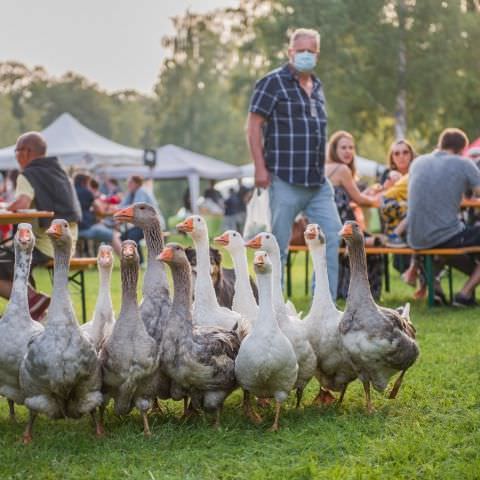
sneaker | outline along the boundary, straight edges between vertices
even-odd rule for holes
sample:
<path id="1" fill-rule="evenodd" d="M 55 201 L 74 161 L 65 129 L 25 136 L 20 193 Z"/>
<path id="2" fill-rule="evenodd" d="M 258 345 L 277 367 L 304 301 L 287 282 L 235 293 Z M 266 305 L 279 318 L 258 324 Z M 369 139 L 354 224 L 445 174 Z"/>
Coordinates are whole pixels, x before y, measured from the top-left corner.
<path id="1" fill-rule="evenodd" d="M 407 248 L 408 246 L 406 242 L 398 235 L 394 233 L 387 235 L 387 237 L 386 246 L 390 248 Z"/>
<path id="2" fill-rule="evenodd" d="M 48 307 L 50 303 L 50 297 L 40 293 L 34 293 L 28 297 L 28 301 L 29 305 L 29 309 L 31 317 L 35 320 L 39 320 L 42 316 Z"/>
<path id="3" fill-rule="evenodd" d="M 479 306 L 473 297 L 467 297 L 460 293 L 457 293 L 454 297 L 452 305 L 456 307 L 462 307 Z"/>

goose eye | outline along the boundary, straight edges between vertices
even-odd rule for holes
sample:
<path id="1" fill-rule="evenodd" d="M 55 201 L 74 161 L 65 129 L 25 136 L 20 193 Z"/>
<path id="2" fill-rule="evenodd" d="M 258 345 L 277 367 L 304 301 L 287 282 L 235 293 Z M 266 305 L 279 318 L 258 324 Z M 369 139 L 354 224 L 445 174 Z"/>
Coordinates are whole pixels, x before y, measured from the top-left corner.
<path id="1" fill-rule="evenodd" d="M 266 237 L 266 239 L 270 239 L 270 235 L 266 235 L 265 239 Z"/>
<path id="2" fill-rule="evenodd" d="M 236 237 L 237 235 L 238 234 L 234 233 L 233 236 Z"/>

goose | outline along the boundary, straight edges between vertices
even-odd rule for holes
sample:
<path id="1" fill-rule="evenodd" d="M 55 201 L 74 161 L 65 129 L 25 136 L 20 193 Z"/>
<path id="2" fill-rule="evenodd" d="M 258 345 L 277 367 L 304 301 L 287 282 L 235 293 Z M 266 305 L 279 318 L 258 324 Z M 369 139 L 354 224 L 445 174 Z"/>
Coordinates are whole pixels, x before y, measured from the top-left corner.
<path id="1" fill-rule="evenodd" d="M 248 397 L 251 393 L 260 397 L 274 397 L 276 404 L 275 420 L 270 430 L 276 432 L 279 428 L 279 420 L 281 405 L 287 398 L 289 393 L 296 385 L 298 373 L 297 357 L 289 340 L 278 325 L 277 315 L 274 311 L 272 295 L 272 264 L 267 253 L 263 251 L 256 251 L 254 261 L 254 266 L 259 292 L 259 308 L 256 320 L 252 325 L 252 329 L 242 342 L 235 363 L 235 374 L 245 393 L 244 407 L 246 415 L 256 421 L 260 418 L 253 411 Z"/>
<path id="2" fill-rule="evenodd" d="M 200 215 L 193 215 L 188 217 L 176 227 L 180 232 L 188 233 L 193 240 L 197 254 L 197 278 L 195 284 L 195 300 L 193 308 L 193 320 L 195 325 L 212 326 L 219 326 L 228 330 L 232 330 L 237 323 L 242 330 L 247 328 L 246 319 L 242 319 L 240 314 L 219 305 L 216 296 L 210 273 L 209 243 L 208 230 L 205 220 Z"/>
<path id="3" fill-rule="evenodd" d="M 15 421 L 14 403 L 24 404 L 24 395 L 19 383 L 19 371 L 22 360 L 26 352 L 31 339 L 42 332 L 44 328 L 40 323 L 32 320 L 29 312 L 27 294 L 27 288 L 33 249 L 35 244 L 35 238 L 30 224 L 20 223 L 14 238 L 15 259 L 13 284 L 10 298 L 0 322 L 0 394 L 8 398 L 10 418 Z"/>
<path id="4" fill-rule="evenodd" d="M 356 374 L 342 346 L 338 328 L 343 313 L 337 309 L 332 299 L 329 288 L 327 271 L 326 250 L 326 238 L 318 224 L 308 224 L 305 230 L 304 236 L 313 261 L 315 276 L 315 289 L 312 304 L 309 312 L 303 320 L 308 333 L 308 337 L 317 357 L 317 371 L 316 376 L 322 387 L 314 402 L 327 404 L 332 403 L 335 399 L 328 390 L 341 391 L 338 404 L 342 402 L 348 384 L 356 378 Z"/>
<path id="5" fill-rule="evenodd" d="M 155 259 L 162 251 L 164 244 L 159 215 L 151 205 L 140 201 L 131 206 L 118 211 L 114 215 L 114 220 L 131 223 L 143 230 L 147 249 L 147 267 L 144 276 L 142 290 L 143 298 L 140 307 L 141 318 L 145 324 L 148 333 L 159 342 L 161 338 L 162 330 L 171 306 L 168 281 L 164 264 Z"/>
<path id="6" fill-rule="evenodd" d="M 343 346 L 364 388 L 367 410 L 370 414 L 373 410 L 370 393 L 371 384 L 378 391 L 383 392 L 386 388 L 391 377 L 397 372 L 401 372 L 397 379 L 391 392 L 389 398 L 395 398 L 399 390 L 405 373 L 415 362 L 419 354 L 419 348 L 415 339 L 415 329 L 409 318 L 409 304 L 400 312 L 395 310 L 378 306 L 372 297 L 369 286 L 363 233 L 356 222 L 348 221 L 344 225 L 340 233 L 347 243 L 351 273 L 351 277 L 345 311 L 340 322 L 339 329 Z"/>
<path id="7" fill-rule="evenodd" d="M 149 437 L 151 433 L 148 420 L 147 413 L 156 397 L 158 377 L 156 374 L 159 366 L 159 346 L 155 339 L 149 335 L 141 318 L 137 300 L 137 290 L 139 263 L 139 257 L 137 247 L 134 241 L 127 240 L 122 243 L 121 250 L 121 267 L 122 301 L 120 313 L 111 334 L 102 347 L 100 355 L 103 377 L 103 391 L 105 395 L 105 400 L 101 410 L 101 418 L 103 423 L 104 410 L 110 398 L 114 399 L 114 410 L 117 415 L 126 415 L 136 406 L 141 413 L 144 427 L 144 436 Z"/>
<path id="8" fill-rule="evenodd" d="M 109 337 L 112 331 L 115 320 L 114 315 L 110 288 L 113 265 L 114 260 L 112 247 L 108 245 L 101 245 L 98 250 L 97 259 L 97 264 L 99 275 L 99 286 L 96 305 L 92 319 L 80 327 L 82 332 L 91 340 L 98 352 L 105 339 Z"/>
<path id="9" fill-rule="evenodd" d="M 68 278 L 69 264 L 72 248 L 72 237 L 67 220 L 56 218 L 46 232 L 53 244 L 54 254 L 53 292 L 46 318 L 46 326 L 43 332 L 34 337 L 30 343 L 20 368 L 20 382 L 25 398 L 24 404 L 29 408 L 29 420 L 23 436 L 24 443 L 31 443 L 33 424 L 38 413 L 42 413 L 54 418 L 77 418 L 90 412 L 95 422 L 97 436 L 103 436 L 103 429 L 95 414 L 96 409 L 102 402 L 100 367 L 97 357 L 97 353 L 94 346 L 81 331 L 74 312 L 68 288 Z"/>
<path id="10" fill-rule="evenodd" d="M 235 276 L 235 288 L 232 305 L 232 309 L 248 320 L 252 325 L 258 315 L 258 306 L 254 294 L 249 276 L 246 250 L 244 241 L 240 233 L 233 230 L 227 230 L 222 235 L 215 238 L 214 242 L 224 247 L 230 255 L 234 264 Z"/>
<path id="11" fill-rule="evenodd" d="M 190 395 L 194 409 L 202 408 L 216 413 L 215 427 L 220 427 L 220 415 L 224 400 L 237 387 L 234 370 L 235 360 L 240 344 L 239 338 L 236 332 L 223 329 L 219 327 L 210 327 L 194 326 L 192 317 L 191 268 L 184 249 L 179 244 L 169 243 L 158 258 L 168 264 L 172 273 L 174 288 L 173 302 L 161 344 L 161 362 L 167 373 L 172 379 L 172 398 L 179 400 Z"/>
<path id="12" fill-rule="evenodd" d="M 273 294 L 273 301 L 278 323 L 281 330 L 291 342 L 297 358 L 298 368 L 298 375 L 296 384 L 297 396 L 297 400 L 296 407 L 299 407 L 305 386 L 315 374 L 317 365 L 317 361 L 315 353 L 308 339 L 308 334 L 305 323 L 295 316 L 289 315 L 288 310 L 285 304 L 281 287 L 281 267 L 280 250 L 274 234 L 263 232 L 258 234 L 245 245 L 254 249 L 261 249 L 267 252 L 272 262 Z"/>

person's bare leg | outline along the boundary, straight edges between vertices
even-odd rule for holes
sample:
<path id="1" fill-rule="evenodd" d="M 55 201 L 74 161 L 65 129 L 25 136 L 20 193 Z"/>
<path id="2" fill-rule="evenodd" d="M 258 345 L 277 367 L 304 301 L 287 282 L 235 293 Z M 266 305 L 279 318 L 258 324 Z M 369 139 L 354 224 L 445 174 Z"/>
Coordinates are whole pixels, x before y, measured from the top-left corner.
<path id="1" fill-rule="evenodd" d="M 406 230 L 407 226 L 407 220 L 405 217 L 404 219 L 400 221 L 393 231 L 394 233 L 398 235 L 402 235 Z"/>
<path id="2" fill-rule="evenodd" d="M 480 284 L 480 264 L 477 264 L 473 272 L 464 285 L 460 292 L 462 295 L 468 298 L 472 297 L 475 287 Z"/>
<path id="3" fill-rule="evenodd" d="M 8 280 L 5 280 L 1 279 L 0 282 L 0 296 L 6 299 L 9 299 L 11 294 L 12 286 L 12 282 Z"/>

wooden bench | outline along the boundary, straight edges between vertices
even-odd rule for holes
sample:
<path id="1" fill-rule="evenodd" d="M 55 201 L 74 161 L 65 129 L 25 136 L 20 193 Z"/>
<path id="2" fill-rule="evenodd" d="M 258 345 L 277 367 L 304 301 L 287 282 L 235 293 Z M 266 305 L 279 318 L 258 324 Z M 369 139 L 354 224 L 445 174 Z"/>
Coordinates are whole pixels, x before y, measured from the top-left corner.
<path id="1" fill-rule="evenodd" d="M 389 264 L 388 254 L 405 255 L 423 255 L 425 258 L 425 270 L 428 292 L 428 305 L 433 307 L 435 294 L 434 287 L 435 281 L 433 267 L 433 258 L 435 255 L 440 256 L 455 256 L 467 254 L 480 254 L 480 246 L 471 246 L 473 247 L 455 248 L 444 248 L 416 250 L 409 248 L 371 247 L 366 247 L 366 255 L 382 255 L 384 260 L 385 285 L 386 291 L 390 291 Z M 309 268 L 309 254 L 307 246 L 290 246 L 287 258 L 287 296 L 290 297 L 292 292 L 291 283 L 291 254 L 298 252 L 306 252 L 305 259 L 305 294 L 308 294 Z M 449 286 L 450 298 L 453 298 L 453 289 L 451 268 L 449 265 Z M 346 248 L 339 248 L 339 253 L 345 253 Z"/>
<path id="2" fill-rule="evenodd" d="M 97 257 L 75 257 L 70 260 L 69 270 L 70 274 L 68 280 L 80 289 L 82 312 L 82 323 L 86 323 L 86 305 L 85 282 L 84 271 L 89 268 L 97 265 Z M 53 285 L 53 269 L 54 263 L 52 258 L 46 266 L 49 271 L 51 280 Z"/>

